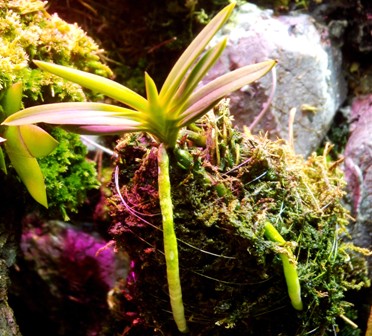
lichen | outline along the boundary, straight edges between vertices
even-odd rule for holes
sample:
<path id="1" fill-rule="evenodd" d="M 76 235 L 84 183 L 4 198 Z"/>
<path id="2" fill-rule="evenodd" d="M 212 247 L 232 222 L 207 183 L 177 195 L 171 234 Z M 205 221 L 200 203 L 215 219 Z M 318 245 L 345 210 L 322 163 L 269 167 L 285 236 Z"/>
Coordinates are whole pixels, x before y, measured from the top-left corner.
<path id="1" fill-rule="evenodd" d="M 262 135 L 256 136 L 233 129 L 226 105 L 220 105 L 220 108 L 199 123 L 200 134 L 206 136 L 206 147 L 197 147 L 186 132 L 179 145 L 190 156 L 190 166 L 180 165 L 174 156 L 171 162 L 171 176 L 176 232 L 179 242 L 180 272 L 186 315 L 192 335 L 304 335 L 310 332 L 321 335 L 346 328 L 351 336 L 359 334 L 341 318 L 352 317 L 355 312 L 345 297 L 347 292 L 358 290 L 369 284 L 365 259 L 362 253 L 349 242 L 347 236 L 348 211 L 342 205 L 344 179 L 338 167 L 327 160 L 327 150 L 322 156 L 313 155 L 306 160 L 299 156 L 282 140 L 272 141 Z M 144 327 L 151 336 L 156 330 L 165 335 L 171 335 L 175 332 L 168 305 L 164 256 L 162 250 L 161 218 L 158 202 L 156 148 L 150 138 L 143 134 L 126 136 L 116 147 L 120 156 L 117 163 L 121 171 L 119 182 L 124 204 L 113 187 L 114 195 L 110 200 L 111 212 L 114 223 L 111 232 L 119 247 L 127 251 L 132 261 L 131 277 L 127 279 L 125 307 L 136 308 L 138 313 L 127 318 L 134 323 L 131 335 L 145 335 Z M 272 223 L 292 248 L 296 258 L 305 309 L 298 313 L 292 308 L 288 296 L 279 254 L 284 252 L 279 244 L 267 240 L 264 235 L 264 226 L 267 221 Z"/>

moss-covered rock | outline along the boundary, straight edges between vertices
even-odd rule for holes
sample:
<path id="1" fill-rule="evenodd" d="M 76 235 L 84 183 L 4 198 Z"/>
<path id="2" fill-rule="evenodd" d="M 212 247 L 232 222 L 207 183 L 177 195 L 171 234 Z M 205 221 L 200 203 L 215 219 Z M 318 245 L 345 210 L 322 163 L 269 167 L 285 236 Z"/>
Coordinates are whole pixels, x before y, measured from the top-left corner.
<path id="1" fill-rule="evenodd" d="M 336 164 L 326 161 L 327 152 L 320 156 L 314 155 L 306 160 L 299 156 L 282 140 L 272 141 L 263 136 L 244 134 L 232 129 L 227 107 L 220 104 L 220 110 L 201 121 L 199 134 L 206 137 L 206 146 L 195 147 L 189 132 L 185 133 L 180 145 L 188 162 L 182 165 L 174 156 L 171 163 L 172 196 L 174 207 L 175 227 L 179 243 L 180 272 L 185 308 L 191 335 L 305 335 L 309 333 L 325 336 L 337 329 L 353 336 L 359 333 L 344 321 L 356 315 L 345 296 L 348 291 L 358 290 L 369 283 L 363 249 L 359 249 L 346 240 L 349 213 L 342 205 L 344 182 L 343 177 Z M 129 135 L 116 146 L 120 156 L 117 163 L 120 170 L 119 179 L 113 182 L 114 196 L 110 199 L 113 224 L 111 231 L 119 247 L 127 251 L 132 261 L 132 268 L 124 289 L 126 301 L 122 310 L 132 324 L 131 335 L 173 335 L 177 334 L 170 310 L 163 250 L 162 228 L 157 189 L 157 148 L 147 135 Z M 267 221 L 273 224 L 292 248 L 296 258 L 304 306 L 304 311 L 296 311 L 290 304 L 279 253 L 283 253 L 283 245 L 266 240 L 263 227 Z M 116 182 L 120 185 L 120 196 L 117 191 Z"/>

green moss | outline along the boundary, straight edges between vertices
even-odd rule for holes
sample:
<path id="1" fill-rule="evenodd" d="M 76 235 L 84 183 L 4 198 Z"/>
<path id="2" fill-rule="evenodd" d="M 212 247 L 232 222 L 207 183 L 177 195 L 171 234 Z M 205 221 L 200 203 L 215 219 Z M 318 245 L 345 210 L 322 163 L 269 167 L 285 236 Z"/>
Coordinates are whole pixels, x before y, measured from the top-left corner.
<path id="1" fill-rule="evenodd" d="M 88 191 L 99 187 L 94 163 L 86 160 L 87 150 L 86 146 L 81 141 L 79 136 L 75 134 L 69 133 L 61 129 L 56 128 L 51 131 L 52 136 L 59 141 L 58 147 L 48 156 L 39 161 L 46 182 L 49 208 L 50 213 L 56 212 L 63 214 L 64 220 L 68 220 L 69 214 L 77 212 L 79 207 L 86 201 Z"/>
<path id="2" fill-rule="evenodd" d="M 59 64 L 73 67 L 107 77 L 112 76 L 112 72 L 101 60 L 103 50 L 80 28 L 75 24 L 70 24 L 59 18 L 57 14 L 50 15 L 46 10 L 46 2 L 35 0 L 8 0 L 0 2 L 0 98 L 11 85 L 18 82 L 23 82 L 23 103 L 24 107 L 45 103 L 68 101 L 77 101 L 96 100 L 102 97 L 96 93 L 86 90 L 75 84 L 64 80 L 39 69 L 31 62 L 35 59 L 54 62 Z M 86 150 L 79 137 L 60 130 L 54 130 L 53 132 L 60 144 L 53 154 L 40 161 L 45 179 L 50 208 L 61 212 L 64 218 L 68 218 L 68 214 L 76 211 L 83 202 L 89 190 L 98 186 L 94 164 L 85 160 Z"/>
<path id="3" fill-rule="evenodd" d="M 194 146 L 191 139 L 181 141 L 180 146 L 192 159 L 190 165 L 179 166 L 175 157 L 171 163 L 172 196 L 176 229 L 179 245 L 181 278 L 186 315 L 192 335 L 305 335 L 312 332 L 318 335 L 332 334 L 334 330 L 349 330 L 351 335 L 358 335 L 359 331 L 353 329 L 344 322 L 343 316 L 351 317 L 355 312 L 345 297 L 346 293 L 358 290 L 369 284 L 364 251 L 347 242 L 348 211 L 342 206 L 344 179 L 338 168 L 327 160 L 327 151 L 319 156 L 313 155 L 307 161 L 296 155 L 284 141 L 272 141 L 263 136 L 243 134 L 233 129 L 226 105 L 221 105 L 216 115 L 205 118 L 200 124 L 201 133 L 207 137 L 205 148 Z M 118 245 L 127 251 L 133 261 L 133 271 L 136 281 L 129 277 L 126 288 L 130 296 L 123 309 L 137 307 L 136 319 L 153 332 L 157 329 L 167 336 L 175 333 L 166 292 L 165 260 L 162 251 L 161 219 L 158 206 L 156 149 L 150 139 L 143 135 L 130 135 L 118 144 L 121 193 L 127 204 L 122 203 L 116 194 L 110 199 L 113 223 L 112 233 Z M 300 312 L 293 310 L 288 296 L 280 256 L 284 251 L 280 244 L 266 240 L 263 227 L 267 221 L 274 225 L 291 247 L 297 260 L 304 310 Z"/>
<path id="4" fill-rule="evenodd" d="M 59 78 L 38 70 L 32 63 L 33 59 L 52 61 L 59 64 L 71 66 L 105 76 L 111 76 L 112 74 L 109 68 L 99 61 L 102 51 L 94 41 L 86 35 L 84 31 L 76 25 L 68 24 L 55 14 L 49 15 L 45 9 L 45 2 L 34 0 L 30 1 L 24 0 L 8 0 L 0 3 L 0 92 L 19 80 L 24 83 L 25 106 L 32 105 L 36 103 L 71 100 L 76 101 L 82 101 L 86 99 L 86 95 L 79 86 L 66 82 Z M 90 93 L 87 95 L 93 98 L 94 94 Z"/>

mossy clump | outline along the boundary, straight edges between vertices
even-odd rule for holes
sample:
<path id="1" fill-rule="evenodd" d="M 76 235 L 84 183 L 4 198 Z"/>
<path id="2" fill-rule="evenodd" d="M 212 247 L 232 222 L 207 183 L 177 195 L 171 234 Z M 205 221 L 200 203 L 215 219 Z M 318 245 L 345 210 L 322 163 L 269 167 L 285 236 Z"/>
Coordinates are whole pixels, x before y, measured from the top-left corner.
<path id="1" fill-rule="evenodd" d="M 111 70 L 99 60 L 102 52 L 94 41 L 86 35 L 84 31 L 76 25 L 69 24 L 59 18 L 57 14 L 50 15 L 45 8 L 46 2 L 35 0 L 7 0 L 0 2 L 0 93 L 15 83 L 21 81 L 24 87 L 24 103 L 26 107 L 44 102 L 75 101 L 85 101 L 86 93 L 82 91 L 81 87 L 38 69 L 32 63 L 33 59 L 48 61 L 67 66 L 75 67 L 82 70 L 91 72 L 108 77 L 112 75 Z M 94 94 L 89 93 L 92 99 Z"/>
<path id="2" fill-rule="evenodd" d="M 359 331 L 346 322 L 355 312 L 344 296 L 349 291 L 358 290 L 369 284 L 364 252 L 347 241 L 348 212 L 342 205 L 344 182 L 341 171 L 326 159 L 327 151 L 321 156 L 313 155 L 306 160 L 299 156 L 282 140 L 272 141 L 263 136 L 256 136 L 233 129 L 226 105 L 222 104 L 216 112 L 207 116 L 191 131 L 186 131 L 179 142 L 185 161 L 171 157 L 171 179 L 176 233 L 179 241 L 180 274 L 186 315 L 191 335 L 326 335 L 338 331 L 357 336 Z M 177 334 L 170 310 L 163 250 L 162 228 L 157 189 L 157 146 L 147 135 L 127 135 L 117 146 L 119 178 L 112 183 L 114 195 L 110 198 L 111 214 L 114 222 L 111 231 L 118 247 L 126 251 L 131 259 L 131 267 L 122 296 L 122 316 L 126 316 L 131 324 L 129 335 L 173 335 Z M 283 253 L 283 246 L 264 238 L 264 226 L 267 221 L 273 224 L 292 248 L 296 258 L 304 306 L 304 311 L 297 311 L 291 306 L 279 253 Z M 206 143 L 198 148 L 192 139 Z M 120 196 L 116 186 L 120 185 Z"/>
<path id="3" fill-rule="evenodd" d="M 49 14 L 46 9 L 46 2 L 37 0 L 8 0 L 0 2 L 0 99 L 9 87 L 21 81 L 23 85 L 23 96 L 22 103 L 24 107 L 47 103 L 94 100 L 101 99 L 101 95 L 89 90 L 83 90 L 80 86 L 41 70 L 33 64 L 33 60 L 42 60 L 76 68 L 107 77 L 112 77 L 112 71 L 101 60 L 103 50 L 80 28 L 75 24 L 69 24 L 54 14 Z M 94 163 L 85 160 L 86 149 L 79 137 L 60 130 L 56 130 L 52 132 L 60 144 L 53 154 L 40 161 L 46 183 L 48 202 L 53 214 L 57 215 L 54 210 L 59 209 L 63 217 L 67 219 L 69 213 L 76 212 L 79 205 L 83 203 L 88 191 L 93 188 L 97 188 L 98 184 Z M 0 137 L 5 130 L 5 126 L 0 126 Z M 15 172 L 10 168 L 10 174 Z M 0 176 L 5 179 L 10 176 Z"/>
<path id="4" fill-rule="evenodd" d="M 49 213 L 56 212 L 62 214 L 64 220 L 68 220 L 71 213 L 77 213 L 79 208 L 87 199 L 88 191 L 94 189 L 98 189 L 100 184 L 97 178 L 97 173 L 94 163 L 87 160 L 88 151 L 86 146 L 82 143 L 78 135 L 64 131 L 63 129 L 56 128 L 51 130 L 51 135 L 60 142 L 57 147 L 50 155 L 38 160 L 44 176 L 49 200 Z"/>

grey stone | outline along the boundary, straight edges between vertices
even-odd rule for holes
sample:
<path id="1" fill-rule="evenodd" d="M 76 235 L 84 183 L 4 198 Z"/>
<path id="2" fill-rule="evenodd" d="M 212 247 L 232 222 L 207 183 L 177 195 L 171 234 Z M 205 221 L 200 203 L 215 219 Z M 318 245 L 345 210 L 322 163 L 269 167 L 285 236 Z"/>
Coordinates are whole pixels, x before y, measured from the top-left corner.
<path id="1" fill-rule="evenodd" d="M 351 202 L 352 214 L 356 221 L 353 225 L 352 233 L 353 239 L 356 244 L 370 249 L 372 245 L 372 126 L 372 93 L 363 97 L 359 97 L 354 99 L 351 110 L 351 118 L 354 122 L 351 127 L 351 133 L 346 146 L 344 155 L 345 159 L 344 169 L 349 191 Z"/>
<path id="2" fill-rule="evenodd" d="M 269 109 L 262 120 L 253 131 L 257 133 L 260 129 L 268 133 L 271 138 L 288 138 L 289 111 L 293 108 L 297 110 L 294 126 L 294 138 L 296 152 L 306 156 L 316 149 L 329 129 L 335 113 L 346 97 L 346 86 L 341 73 L 341 52 L 331 44 L 326 27 L 318 24 L 308 15 L 303 14 L 294 16 L 274 16 L 271 10 L 260 10 L 256 5 L 246 4 L 241 6 L 230 23 L 221 30 L 221 35 L 229 37 L 228 45 L 218 61 L 205 78 L 204 83 L 208 82 L 220 75 L 239 67 L 269 59 L 278 59 L 276 93 Z M 231 110 L 235 118 L 237 126 L 250 125 L 256 116 L 261 111 L 269 96 L 272 85 L 272 79 L 269 73 L 264 78 L 250 86 L 230 95 Z M 220 40 L 222 36 L 218 35 L 212 42 Z"/>
<path id="3" fill-rule="evenodd" d="M 21 228 L 21 219 L 24 213 L 25 206 L 16 195 L 20 191 L 17 187 L 17 180 L 9 174 L 9 175 L 0 174 L 0 184 L 2 185 L 3 191 L 0 196 L 0 211 L 1 215 L 0 220 L 0 336 L 21 336 L 13 311 L 8 302 L 8 288 L 10 284 L 8 273 L 8 268 L 12 266 L 15 262 L 19 244 L 19 239 Z"/>
<path id="4" fill-rule="evenodd" d="M 0 259 L 0 336 L 21 336 L 18 326 L 15 320 L 14 314 L 12 310 L 9 306 L 7 300 L 7 291 L 9 282 L 7 265 L 4 261 Z"/>

